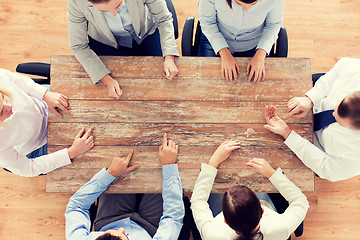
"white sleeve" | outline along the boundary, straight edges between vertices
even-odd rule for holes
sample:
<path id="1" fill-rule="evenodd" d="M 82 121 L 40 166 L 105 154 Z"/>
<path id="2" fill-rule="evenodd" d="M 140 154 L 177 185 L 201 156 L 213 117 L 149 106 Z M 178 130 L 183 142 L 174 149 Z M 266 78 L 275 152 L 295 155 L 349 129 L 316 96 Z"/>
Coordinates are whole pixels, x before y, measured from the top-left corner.
<path id="1" fill-rule="evenodd" d="M 67 165 L 71 163 L 67 150 L 68 149 L 63 149 L 56 152 L 38 157 L 33 159 L 29 159 L 25 156 L 17 152 L 15 149 L 11 148 L 0 152 L 0 166 L 9 170 L 13 173 L 21 176 L 30 177 L 38 176 L 40 174 L 44 174 L 60 167 Z"/>
<path id="2" fill-rule="evenodd" d="M 346 160 L 339 157 L 329 155 L 317 147 L 309 141 L 303 138 L 298 134 L 294 131 L 292 131 L 289 136 L 286 140 L 285 143 L 297 156 L 303 163 L 317 174 L 322 178 L 333 182 L 336 181 L 343 180 L 350 177 L 350 176 L 345 169 L 350 167 L 350 171 L 352 166 L 346 166 L 341 164 L 346 164 Z"/>
<path id="3" fill-rule="evenodd" d="M 225 48 L 229 48 L 229 47 L 225 39 L 221 33 L 218 27 L 217 22 L 217 15 L 215 7 L 214 0 L 200 0 L 199 3 L 199 19 L 201 26 L 202 31 L 207 38 L 213 48 L 214 52 L 217 54 L 221 49 Z"/>
<path id="4" fill-rule="evenodd" d="M 309 97 L 315 106 L 321 99 L 324 99 L 330 92 L 333 87 L 334 83 L 339 79 L 340 72 L 346 63 L 346 59 L 349 59 L 347 58 L 341 58 L 335 65 L 331 70 L 317 80 L 315 86 L 306 93 L 305 95 Z"/>
<path id="5" fill-rule="evenodd" d="M 206 223 L 211 223 L 214 219 L 213 215 L 207 202 L 215 179 L 217 173 L 217 169 L 210 166 L 206 164 L 202 163 L 200 173 L 195 184 L 191 199 L 191 207 L 195 223 L 203 239 L 207 239 L 206 235 L 211 232 L 211 224 Z"/>
<path id="6" fill-rule="evenodd" d="M 36 83 L 30 78 L 26 76 L 11 72 L 11 71 L 0 69 L 1 73 L 5 75 L 9 81 L 10 80 L 13 83 L 18 87 L 24 91 L 29 95 L 34 97 L 40 100 L 42 100 L 43 97 L 47 90 L 47 88 Z"/>
<path id="7" fill-rule="evenodd" d="M 271 183 L 275 186 L 283 197 L 289 202 L 289 206 L 284 213 L 280 214 L 281 222 L 287 227 L 288 233 L 289 237 L 296 229 L 304 219 L 306 215 L 307 211 L 309 207 L 309 204 L 306 197 L 297 186 L 286 177 L 282 172 L 280 168 L 269 178 Z"/>

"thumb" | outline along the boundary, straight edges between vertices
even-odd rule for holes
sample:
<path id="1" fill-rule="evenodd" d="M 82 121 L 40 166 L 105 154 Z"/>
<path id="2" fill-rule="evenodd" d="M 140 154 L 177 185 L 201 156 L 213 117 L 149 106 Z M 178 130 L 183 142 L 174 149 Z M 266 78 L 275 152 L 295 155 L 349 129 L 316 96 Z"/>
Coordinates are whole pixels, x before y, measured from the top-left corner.
<path id="1" fill-rule="evenodd" d="M 275 132 L 275 128 L 269 125 L 264 125 L 263 127 L 268 130 L 272 132 Z"/>
<path id="2" fill-rule="evenodd" d="M 128 167 L 126 171 L 127 173 L 132 171 L 140 167 L 140 165 L 136 165 L 134 166 Z"/>
<path id="3" fill-rule="evenodd" d="M 165 70 L 165 74 L 168 78 L 170 76 L 170 72 L 168 68 L 163 69 Z"/>
<path id="4" fill-rule="evenodd" d="M 83 134 L 85 129 L 84 126 L 76 136 L 75 138 L 80 138 Z"/>

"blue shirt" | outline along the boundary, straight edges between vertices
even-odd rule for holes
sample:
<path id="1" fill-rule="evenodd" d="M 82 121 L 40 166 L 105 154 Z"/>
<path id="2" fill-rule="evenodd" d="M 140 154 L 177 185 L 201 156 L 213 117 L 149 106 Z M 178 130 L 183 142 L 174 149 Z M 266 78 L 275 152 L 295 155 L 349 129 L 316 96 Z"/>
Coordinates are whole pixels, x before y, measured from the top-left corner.
<path id="1" fill-rule="evenodd" d="M 78 190 L 70 199 L 65 213 L 66 225 L 66 239 L 71 240 L 92 240 L 103 234 L 106 230 L 124 228 L 125 232 L 129 239 L 137 239 L 148 240 L 152 239 L 165 240 L 177 239 L 183 224 L 183 219 L 185 212 L 182 197 L 182 191 L 181 182 L 178 171 L 178 166 L 174 164 L 163 166 L 163 188 L 162 192 L 163 202 L 163 214 L 160 220 L 159 226 L 153 238 L 139 225 L 127 218 L 116 221 L 105 226 L 98 232 L 90 232 L 90 218 L 89 209 L 102 192 L 106 190 L 109 184 L 113 182 L 115 178 L 107 172 L 104 168 L 99 172 L 87 183 Z"/>
<path id="2" fill-rule="evenodd" d="M 132 24 L 130 15 L 125 1 L 124 0 L 122 4 L 120 7 L 117 11 L 117 15 L 115 16 L 108 12 L 103 12 L 104 17 L 110 29 L 118 43 L 121 46 L 132 48 L 132 44 L 133 38 L 139 45 L 142 41 L 146 36 L 145 36 L 141 39 L 137 36 L 134 29 Z"/>
<path id="3" fill-rule="evenodd" d="M 229 48 L 230 52 L 242 52 L 255 48 L 260 48 L 269 53 L 277 38 L 277 36 L 282 24 L 285 0 L 259 0 L 255 5 L 251 6 L 246 13 L 243 8 L 232 1 L 232 10 L 225 0 L 199 0 L 199 18 L 202 30 L 205 35 L 214 49 L 215 53 L 224 48 Z"/>

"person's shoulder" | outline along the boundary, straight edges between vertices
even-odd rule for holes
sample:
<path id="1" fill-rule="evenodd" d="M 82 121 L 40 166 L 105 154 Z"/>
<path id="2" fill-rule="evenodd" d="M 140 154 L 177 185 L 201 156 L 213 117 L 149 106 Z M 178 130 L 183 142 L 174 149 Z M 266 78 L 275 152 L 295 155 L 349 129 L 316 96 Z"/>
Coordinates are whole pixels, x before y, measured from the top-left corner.
<path id="1" fill-rule="evenodd" d="M 87 0 L 68 0 L 68 4 L 72 6 L 77 6 L 77 8 L 82 9 L 87 9 L 88 7 L 93 5 L 92 3 Z"/>

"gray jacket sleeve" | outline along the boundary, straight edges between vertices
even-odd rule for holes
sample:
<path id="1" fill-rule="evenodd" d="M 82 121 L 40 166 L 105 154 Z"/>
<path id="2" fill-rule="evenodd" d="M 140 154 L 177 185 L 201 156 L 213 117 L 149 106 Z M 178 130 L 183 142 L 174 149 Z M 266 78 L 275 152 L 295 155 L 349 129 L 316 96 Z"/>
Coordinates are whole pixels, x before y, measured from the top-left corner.
<path id="1" fill-rule="evenodd" d="M 68 23 L 69 43 L 70 47 L 73 52 L 75 57 L 80 63 L 89 75 L 94 84 L 98 82 L 102 78 L 106 75 L 111 73 L 100 59 L 90 48 L 88 42 L 87 34 L 88 26 L 88 22 L 84 15 L 77 5 L 75 0 L 68 0 Z"/>
<path id="2" fill-rule="evenodd" d="M 158 27 L 160 33 L 160 37 L 162 52 L 164 57 L 170 55 L 179 56 L 175 40 L 174 33 L 173 21 L 172 16 L 167 7 L 165 0 L 145 0 L 145 3 L 154 19 Z"/>

